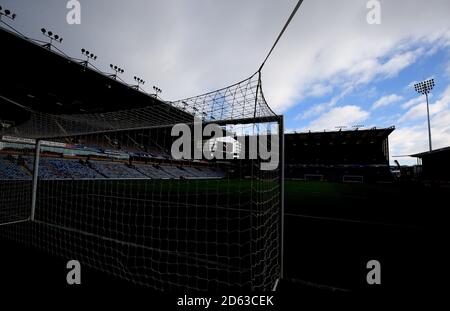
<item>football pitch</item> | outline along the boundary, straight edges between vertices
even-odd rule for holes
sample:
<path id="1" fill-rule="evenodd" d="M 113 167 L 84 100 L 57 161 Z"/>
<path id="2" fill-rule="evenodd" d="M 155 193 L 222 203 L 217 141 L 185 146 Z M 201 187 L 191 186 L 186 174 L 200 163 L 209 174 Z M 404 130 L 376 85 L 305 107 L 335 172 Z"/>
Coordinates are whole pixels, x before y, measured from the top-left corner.
<path id="1" fill-rule="evenodd" d="M 248 215 L 258 208 L 255 202 L 264 202 L 274 215 L 263 219 L 278 223 L 278 217 L 280 186 L 278 180 L 214 180 L 43 180 L 39 183 L 36 216 L 38 221 L 57 225 L 44 234 L 44 227 L 40 227 L 41 239 L 74 238 L 59 228 L 65 227 L 121 241 L 154 247 L 160 250 L 180 249 L 188 255 L 190 249 L 199 247 L 195 240 L 215 241 L 214 257 L 203 256 L 199 259 L 211 267 L 230 265 L 237 268 L 243 262 L 229 260 L 230 254 L 245 254 L 247 250 L 238 247 L 237 239 L 250 238 L 244 234 L 234 235 L 220 235 L 220 231 L 237 232 L 242 228 L 251 226 Z M 409 270 L 420 262 L 417 252 L 424 240 L 420 230 L 426 220 L 420 203 L 429 196 L 445 198 L 446 192 L 411 184 L 354 184 L 285 180 L 285 276 L 289 283 L 320 290 L 353 291 L 367 288 L 365 263 L 373 259 L 379 260 L 386 268 L 387 288 L 396 286 L 411 278 Z M 84 237 L 73 230 L 80 253 L 103 243 L 89 235 L 84 243 Z M 160 254 L 147 252 L 144 257 L 162 259 Z M 109 265 L 113 254 L 98 257 Z M 168 257 L 163 259 L 168 262 L 180 262 L 180 257 Z M 51 243 L 43 247 L 51 250 L 58 246 Z M 70 251 L 59 255 L 72 256 L 76 254 Z M 187 267 L 193 257 L 184 260 Z M 236 278 L 240 277 L 240 271 L 236 270 Z M 87 258 L 93 254 L 85 253 Z M 199 256 L 194 263 L 198 265 Z M 145 266 L 145 262 L 138 263 Z"/>

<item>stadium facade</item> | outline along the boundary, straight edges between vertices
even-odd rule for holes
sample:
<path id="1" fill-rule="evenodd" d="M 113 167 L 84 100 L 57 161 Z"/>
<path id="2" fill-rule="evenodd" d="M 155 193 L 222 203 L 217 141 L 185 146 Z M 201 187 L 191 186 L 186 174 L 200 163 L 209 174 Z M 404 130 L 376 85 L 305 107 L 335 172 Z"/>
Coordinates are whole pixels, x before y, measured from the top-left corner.
<path id="1" fill-rule="evenodd" d="M 388 138 L 395 128 L 378 128 L 367 129 L 315 132 L 285 134 L 285 169 L 287 178 L 310 180 L 317 180 L 341 182 L 368 182 L 391 181 L 389 161 L 389 143 Z"/>

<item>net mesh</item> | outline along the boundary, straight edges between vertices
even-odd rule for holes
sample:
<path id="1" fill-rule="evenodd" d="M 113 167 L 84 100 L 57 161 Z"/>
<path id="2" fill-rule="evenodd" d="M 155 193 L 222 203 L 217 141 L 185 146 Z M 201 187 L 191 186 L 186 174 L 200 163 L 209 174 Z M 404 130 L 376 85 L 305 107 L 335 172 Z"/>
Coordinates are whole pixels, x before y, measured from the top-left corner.
<path id="1" fill-rule="evenodd" d="M 216 91 L 174 102 L 153 101 L 151 105 L 136 109 L 99 113 L 63 114 L 54 114 L 34 112 L 30 112 L 29 120 L 14 127 L 2 130 L 3 134 L 32 138 L 52 138 L 73 136 L 82 134 L 111 132 L 121 130 L 143 129 L 169 127 L 179 123 L 189 124 L 194 122 L 194 117 L 205 122 L 213 122 L 224 123 L 239 120 L 249 123 L 257 123 L 259 119 L 267 118 L 272 119 L 276 116 L 267 104 L 262 93 L 260 74 L 256 73 L 249 78 L 231 86 Z"/>
<path id="2" fill-rule="evenodd" d="M 258 73 L 248 79 L 221 90 L 174 102 L 160 102 L 138 109 L 99 113 L 59 115 L 29 111 L 30 117 L 25 122 L 2 130 L 0 154 L 0 232 L 5 236 L 47 251 L 52 254 L 78 260 L 83 264 L 135 283 L 163 290 L 178 288 L 209 290 L 227 288 L 261 290 L 271 289 L 280 273 L 280 168 L 264 170 L 261 165 L 268 160 L 259 156 L 260 144 L 252 145 L 253 141 L 260 142 L 265 138 L 280 135 L 277 118 L 266 103 L 262 92 L 260 74 Z M 207 137 L 192 141 L 193 146 L 201 146 L 206 152 L 222 156 L 217 159 L 175 159 L 170 151 L 176 137 L 171 136 L 172 126 L 178 123 L 186 124 L 194 131 L 195 120 L 203 122 L 202 128 L 209 123 L 217 123 L 224 137 L 217 139 Z M 279 159 L 279 148 L 267 138 L 273 157 Z M 34 193 L 32 177 L 34 173 L 38 176 Z M 36 140 L 40 140 L 40 147 L 36 149 Z M 35 192 L 34 215 L 32 199 Z M 36 162 L 36 151 L 40 158 Z"/>

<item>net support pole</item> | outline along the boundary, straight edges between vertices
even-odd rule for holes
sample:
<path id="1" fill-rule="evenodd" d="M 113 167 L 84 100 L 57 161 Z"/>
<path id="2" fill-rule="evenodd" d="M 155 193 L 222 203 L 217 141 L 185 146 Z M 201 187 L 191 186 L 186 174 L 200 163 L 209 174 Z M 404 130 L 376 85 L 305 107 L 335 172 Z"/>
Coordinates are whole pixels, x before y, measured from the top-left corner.
<path id="1" fill-rule="evenodd" d="M 284 194 L 285 179 L 284 172 L 285 169 L 284 148 L 285 143 L 284 138 L 284 116 L 279 116 L 278 124 L 279 130 L 280 142 L 279 146 L 280 150 L 279 162 L 280 168 L 280 227 L 280 279 L 284 279 L 284 262 L 285 234 L 285 217 Z"/>
<path id="2" fill-rule="evenodd" d="M 41 140 L 36 140 L 35 151 L 34 164 L 33 173 L 32 188 L 32 192 L 31 209 L 30 220 L 33 221 L 35 220 L 35 214 L 36 202 L 37 194 L 38 176 L 39 170 L 40 150 Z"/>

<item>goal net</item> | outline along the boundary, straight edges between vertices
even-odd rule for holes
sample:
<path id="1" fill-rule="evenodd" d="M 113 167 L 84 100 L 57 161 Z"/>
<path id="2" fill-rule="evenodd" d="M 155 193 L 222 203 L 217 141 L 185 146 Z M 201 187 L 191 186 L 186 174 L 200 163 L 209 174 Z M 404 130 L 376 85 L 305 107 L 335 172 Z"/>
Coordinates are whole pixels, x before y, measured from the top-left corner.
<path id="1" fill-rule="evenodd" d="M 283 132 L 279 125 L 279 118 L 269 108 L 262 94 L 260 72 L 248 79 L 221 90 L 174 102 L 153 101 L 149 106 L 131 110 L 67 115 L 31 112 L 28 120 L 11 128 L 1 130 L 0 155 L 0 234 L 70 260 L 75 259 L 86 265 L 123 279 L 161 290 L 177 289 L 210 290 L 226 288 L 260 290 L 270 290 L 280 275 L 281 159 L 279 137 Z M 177 127 L 190 135 L 173 135 Z"/>

